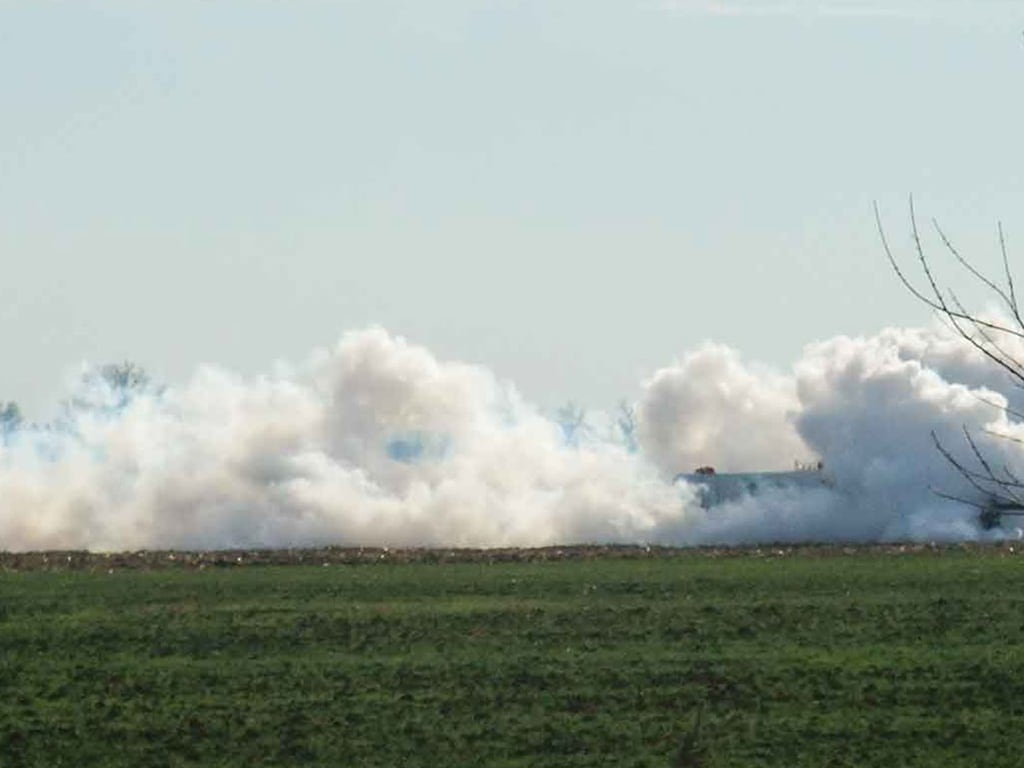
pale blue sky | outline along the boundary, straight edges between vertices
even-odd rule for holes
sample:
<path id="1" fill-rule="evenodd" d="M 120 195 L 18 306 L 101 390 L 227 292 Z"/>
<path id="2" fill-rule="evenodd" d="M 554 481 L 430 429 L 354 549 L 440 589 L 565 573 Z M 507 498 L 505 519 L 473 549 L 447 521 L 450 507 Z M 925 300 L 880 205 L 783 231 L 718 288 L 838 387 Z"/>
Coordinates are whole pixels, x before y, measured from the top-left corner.
<path id="1" fill-rule="evenodd" d="M 1024 133 L 1024 2 L 950 0 L 533 2 L 14 2 L 0 0 L 0 346 L 0 399 L 18 399 L 32 415 L 44 416 L 76 364 L 132 358 L 173 384 L 207 361 L 251 375 L 334 342 L 342 331 L 377 323 L 447 357 L 483 363 L 545 407 L 571 398 L 597 408 L 633 395 L 641 377 L 709 337 L 781 368 L 810 340 L 927 319 L 888 274 L 874 229 L 870 202 L 879 199 L 897 245 L 907 244 L 906 193 L 986 263 L 994 254 L 994 222 L 1003 220 L 1014 253 L 1024 253 L 1020 138 Z"/>

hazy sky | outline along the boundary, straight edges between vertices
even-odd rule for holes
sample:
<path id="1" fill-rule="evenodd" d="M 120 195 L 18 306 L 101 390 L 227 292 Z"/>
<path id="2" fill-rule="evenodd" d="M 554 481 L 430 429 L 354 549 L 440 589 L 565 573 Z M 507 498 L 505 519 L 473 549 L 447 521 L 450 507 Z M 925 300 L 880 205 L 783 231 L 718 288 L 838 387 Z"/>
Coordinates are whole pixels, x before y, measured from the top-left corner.
<path id="1" fill-rule="evenodd" d="M 334 342 L 343 331 L 377 323 L 447 357 L 483 363 L 548 408 L 570 398 L 597 407 L 634 394 L 638 379 L 709 337 L 783 367 L 811 340 L 927 319 L 886 270 L 870 207 L 878 198 L 895 244 L 908 245 L 907 193 L 985 264 L 995 255 L 995 223 L 1004 221 L 1012 254 L 1024 254 L 1020 146 L 1024 128 L 1024 3 L 992 0 L 710 0 L 418 2 L 41 2 L 0 0 L 0 399 L 16 399 L 33 415 L 44 416 L 79 363 L 131 358 L 172 384 L 209 362 L 251 375 Z"/>

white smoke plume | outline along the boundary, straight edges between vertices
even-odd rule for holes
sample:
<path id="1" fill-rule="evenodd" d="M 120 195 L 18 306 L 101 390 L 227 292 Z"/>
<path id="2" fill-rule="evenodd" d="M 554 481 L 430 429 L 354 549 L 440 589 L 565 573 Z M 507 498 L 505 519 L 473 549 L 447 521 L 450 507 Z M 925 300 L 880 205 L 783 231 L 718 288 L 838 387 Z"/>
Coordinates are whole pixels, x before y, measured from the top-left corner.
<path id="1" fill-rule="evenodd" d="M 650 459 L 667 475 L 689 470 L 701 465 L 713 465 L 717 470 L 732 472 L 791 469 L 795 460 L 808 458 L 813 454 L 798 433 L 792 420 L 799 407 L 794 380 L 766 369 L 756 370 L 744 366 L 737 352 L 721 345 L 705 344 L 701 349 L 685 356 L 674 366 L 657 371 L 647 383 L 638 410 L 638 437 Z"/>
<path id="2" fill-rule="evenodd" d="M 932 429 L 956 450 L 962 424 L 976 430 L 985 452 L 1013 467 L 1024 457 L 1020 443 L 984 435 L 984 429 L 1024 438 L 1024 429 L 1006 419 L 1005 376 L 943 329 L 887 330 L 867 339 L 839 338 L 809 346 L 789 375 L 745 364 L 734 350 L 709 344 L 650 376 L 636 405 L 636 441 L 590 438 L 568 441 L 562 428 L 482 367 L 438 360 L 428 351 L 378 329 L 347 333 L 333 349 L 316 353 L 304 364 L 251 380 L 206 367 L 180 388 L 141 387 L 128 399 L 99 377 L 85 377 L 61 418 L 47 428 L 24 428 L 5 433 L 0 451 L 0 550 L 270 547 L 309 545 L 522 546 L 592 542 L 688 544 L 818 540 L 965 539 L 1014 534 L 982 531 L 971 508 L 938 498 L 929 487 L 969 495 L 970 489 L 931 444 Z M 823 460 L 833 487 L 785 488 L 704 510 L 697 502 L 697 489 L 672 478 L 706 463 L 730 472 L 791 468 L 794 460 Z"/>

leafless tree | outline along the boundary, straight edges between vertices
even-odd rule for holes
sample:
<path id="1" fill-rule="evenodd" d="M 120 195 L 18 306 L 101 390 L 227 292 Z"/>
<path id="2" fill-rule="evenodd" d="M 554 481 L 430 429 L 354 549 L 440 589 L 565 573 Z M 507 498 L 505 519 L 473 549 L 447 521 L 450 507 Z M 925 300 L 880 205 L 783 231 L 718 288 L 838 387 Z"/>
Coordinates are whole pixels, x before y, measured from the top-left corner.
<path id="1" fill-rule="evenodd" d="M 911 281 L 895 257 L 886 236 L 877 203 L 874 207 L 875 218 L 882 244 L 890 265 L 906 289 L 918 300 L 935 311 L 966 342 L 1006 373 L 1013 386 L 1024 388 L 1024 360 L 1008 349 L 1007 341 L 1024 340 L 1024 323 L 1010 266 L 1002 223 L 997 228 L 1003 275 L 996 279 L 989 277 L 959 251 L 934 218 L 931 223 L 946 253 L 977 283 L 997 299 L 1007 313 L 1005 319 L 984 317 L 967 309 L 954 291 L 943 286 L 938 282 L 931 258 L 923 246 L 912 196 L 909 203 L 914 253 L 924 277 L 924 286 L 920 287 Z M 968 498 L 933 489 L 937 495 L 972 506 L 978 510 L 981 523 L 986 527 L 997 527 L 1005 515 L 1024 515 L 1024 481 L 1007 465 L 996 466 L 980 447 L 975 437 L 965 425 L 963 431 L 970 456 L 966 461 L 958 457 L 932 431 L 932 438 L 937 449 L 977 493 L 976 498 Z M 1024 414 L 1007 406 L 985 401 L 1015 419 L 1024 421 Z M 1024 442 L 1013 436 L 987 431 L 991 436 L 1017 442 Z"/>
<path id="2" fill-rule="evenodd" d="M 111 363 L 103 365 L 98 372 L 98 376 L 113 390 L 120 392 L 130 392 L 144 389 L 150 384 L 150 377 L 143 368 L 131 361 L 125 361 L 121 363 Z"/>
<path id="3" fill-rule="evenodd" d="M 130 361 L 119 363 L 110 363 L 99 367 L 86 370 L 83 374 L 81 380 L 82 385 L 73 397 L 63 403 L 63 414 L 57 421 L 65 426 L 74 420 L 74 415 L 89 412 L 112 416 L 121 412 L 138 396 L 144 393 L 155 394 L 162 392 L 162 388 L 153 386 L 149 374 L 139 365 Z"/>
<path id="4" fill-rule="evenodd" d="M 630 403 L 627 400 L 623 399 L 619 401 L 616 419 L 616 426 L 619 436 L 627 450 L 632 453 L 637 450 L 637 416 L 635 406 Z"/>
<path id="5" fill-rule="evenodd" d="M 22 426 L 23 418 L 20 409 L 16 402 L 4 402 L 0 401 L 0 444 L 7 444 L 10 436 L 18 430 Z"/>
<path id="6" fill-rule="evenodd" d="M 587 433 L 586 410 L 572 401 L 570 401 L 555 411 L 555 418 L 562 430 L 565 443 L 570 446 L 578 447 L 580 439 Z"/>

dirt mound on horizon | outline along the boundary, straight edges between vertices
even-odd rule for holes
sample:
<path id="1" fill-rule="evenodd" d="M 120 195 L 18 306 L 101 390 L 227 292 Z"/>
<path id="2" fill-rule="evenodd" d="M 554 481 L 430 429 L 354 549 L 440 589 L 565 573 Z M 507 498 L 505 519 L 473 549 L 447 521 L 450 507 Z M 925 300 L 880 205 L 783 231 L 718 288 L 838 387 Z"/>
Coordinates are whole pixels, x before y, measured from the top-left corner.
<path id="1" fill-rule="evenodd" d="M 1018 556 L 1024 551 L 1024 546 L 1010 541 L 992 544 L 963 543 L 953 544 L 916 543 L 874 544 L 782 544 L 735 547 L 674 547 L 631 545 L 579 545 L 530 548 L 505 548 L 483 549 L 456 548 L 319 547 L 284 549 L 235 549 L 200 551 L 149 550 L 131 552 L 99 553 L 84 551 L 0 552 L 0 572 L 47 571 L 95 571 L 230 568 L 260 566 L 316 566 L 433 563 L 518 563 L 603 559 L 691 558 L 749 557 L 756 558 L 853 556 L 867 554 L 898 555 L 967 552 L 981 556 Z"/>

